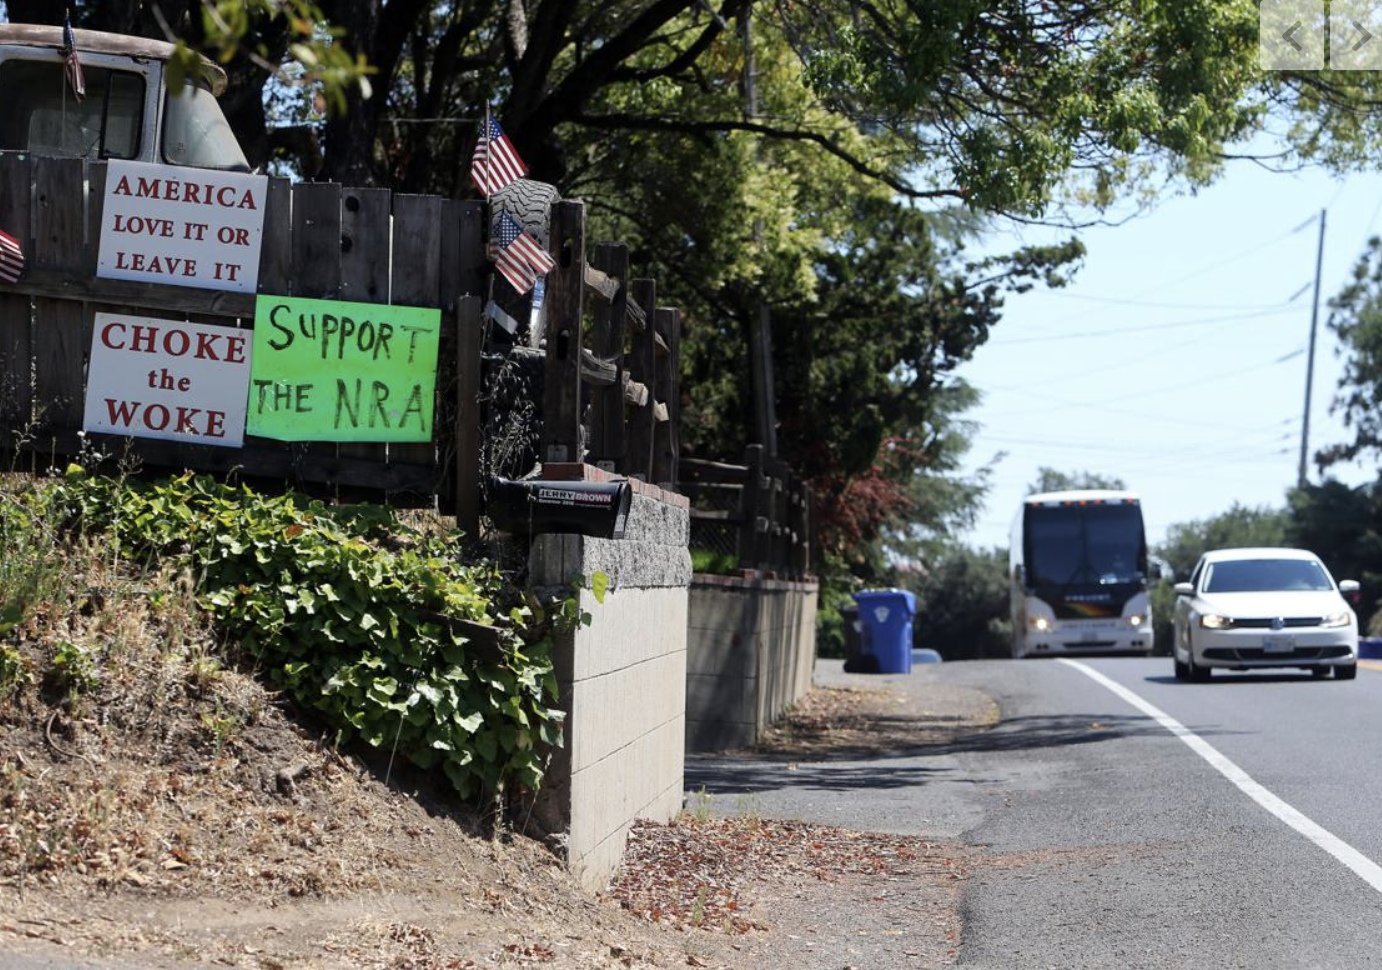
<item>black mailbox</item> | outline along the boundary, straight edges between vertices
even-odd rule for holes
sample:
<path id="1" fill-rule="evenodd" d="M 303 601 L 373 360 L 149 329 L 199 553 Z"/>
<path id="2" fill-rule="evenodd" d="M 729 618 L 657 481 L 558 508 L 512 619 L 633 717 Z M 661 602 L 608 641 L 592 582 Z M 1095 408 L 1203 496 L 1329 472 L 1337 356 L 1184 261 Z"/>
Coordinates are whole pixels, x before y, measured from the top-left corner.
<path id="1" fill-rule="evenodd" d="M 624 537 L 631 501 L 632 489 L 627 481 L 604 483 L 530 480 L 518 481 L 496 478 L 492 481 L 485 510 L 495 524 L 507 531 L 526 534 L 555 533 L 571 533 L 601 538 L 620 539 Z"/>

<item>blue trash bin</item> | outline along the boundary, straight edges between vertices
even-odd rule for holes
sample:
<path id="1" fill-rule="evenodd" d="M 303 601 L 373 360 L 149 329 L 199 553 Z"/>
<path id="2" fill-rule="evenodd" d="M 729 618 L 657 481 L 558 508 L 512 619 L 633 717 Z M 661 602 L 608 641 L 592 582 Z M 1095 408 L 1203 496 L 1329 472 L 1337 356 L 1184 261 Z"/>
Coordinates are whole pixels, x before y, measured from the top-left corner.
<path id="1" fill-rule="evenodd" d="M 916 599 L 913 593 L 904 590 L 891 589 L 887 590 L 865 590 L 853 595 L 858 607 L 862 630 L 863 652 L 877 658 L 879 673 L 911 673 L 912 622 L 916 612 Z"/>

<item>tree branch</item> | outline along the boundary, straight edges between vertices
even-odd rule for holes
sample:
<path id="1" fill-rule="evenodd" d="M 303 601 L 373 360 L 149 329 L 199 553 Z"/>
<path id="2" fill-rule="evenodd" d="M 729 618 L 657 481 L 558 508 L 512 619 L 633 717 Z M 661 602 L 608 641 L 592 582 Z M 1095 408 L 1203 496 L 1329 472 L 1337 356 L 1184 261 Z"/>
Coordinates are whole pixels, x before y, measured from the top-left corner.
<path id="1" fill-rule="evenodd" d="M 688 134 L 704 134 L 733 131 L 746 131 L 777 139 L 812 142 L 843 161 L 856 171 L 887 186 L 908 198 L 919 199 L 946 198 L 965 199 L 965 194 L 959 189 L 919 190 L 892 176 L 877 170 L 841 147 L 827 136 L 818 132 L 781 128 L 755 122 L 734 120 L 687 121 L 622 114 L 576 115 L 569 119 L 574 123 L 593 128 L 660 131 Z"/>
<path id="2" fill-rule="evenodd" d="M 678 74 L 690 67 L 709 47 L 724 30 L 724 23 L 737 15 L 745 0 L 725 0 L 719 12 L 718 18 L 713 19 L 692 44 L 666 64 L 656 68 L 640 69 L 621 67 L 612 73 L 611 81 L 643 81 L 662 76 L 670 76 Z"/>

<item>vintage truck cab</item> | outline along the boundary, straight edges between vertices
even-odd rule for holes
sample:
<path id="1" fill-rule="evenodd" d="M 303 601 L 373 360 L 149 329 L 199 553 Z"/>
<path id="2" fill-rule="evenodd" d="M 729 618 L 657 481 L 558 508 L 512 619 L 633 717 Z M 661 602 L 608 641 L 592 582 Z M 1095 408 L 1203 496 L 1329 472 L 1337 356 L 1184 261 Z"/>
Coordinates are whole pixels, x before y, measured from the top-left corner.
<path id="1" fill-rule="evenodd" d="M 117 159 L 249 172 L 247 161 L 216 99 L 226 88 L 226 73 L 203 58 L 201 76 L 189 79 L 177 96 L 172 95 L 165 85 L 165 68 L 174 48 L 169 43 L 127 35 L 78 30 L 74 32 L 85 81 L 86 96 L 79 104 L 66 80 L 62 55 L 63 31 L 60 27 L 0 23 L 0 150 L 105 160 Z"/>

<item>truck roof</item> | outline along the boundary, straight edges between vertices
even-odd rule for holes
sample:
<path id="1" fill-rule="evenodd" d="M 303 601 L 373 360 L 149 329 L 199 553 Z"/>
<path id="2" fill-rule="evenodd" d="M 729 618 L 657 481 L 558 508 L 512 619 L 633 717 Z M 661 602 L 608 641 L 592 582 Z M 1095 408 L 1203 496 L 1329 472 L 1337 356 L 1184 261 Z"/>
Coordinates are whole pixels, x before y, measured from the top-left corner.
<path id="1" fill-rule="evenodd" d="M 88 30 L 74 30 L 79 51 L 143 58 L 167 62 L 175 48 L 173 44 L 163 41 L 130 35 Z M 61 49 L 63 45 L 63 28 L 56 26 L 21 24 L 0 24 L 0 45 L 10 44 Z M 203 75 L 213 94 L 219 96 L 224 92 L 227 82 L 225 71 L 205 57 L 201 57 Z"/>
<path id="2" fill-rule="evenodd" d="M 1051 505 L 1089 503 L 1105 503 L 1114 504 L 1139 502 L 1139 496 L 1132 491 L 1091 489 L 1051 492 L 1028 495 L 1023 499 L 1024 505 Z"/>

